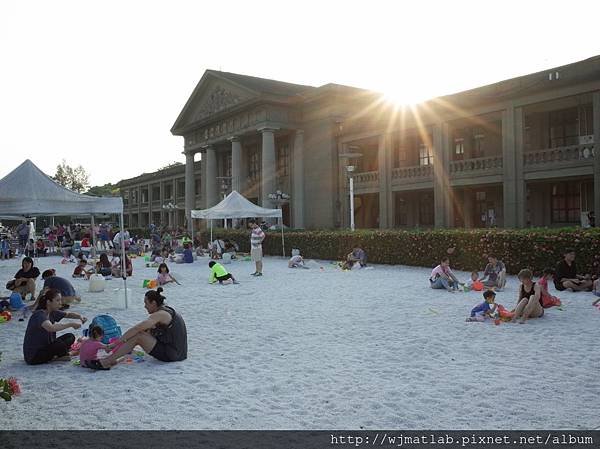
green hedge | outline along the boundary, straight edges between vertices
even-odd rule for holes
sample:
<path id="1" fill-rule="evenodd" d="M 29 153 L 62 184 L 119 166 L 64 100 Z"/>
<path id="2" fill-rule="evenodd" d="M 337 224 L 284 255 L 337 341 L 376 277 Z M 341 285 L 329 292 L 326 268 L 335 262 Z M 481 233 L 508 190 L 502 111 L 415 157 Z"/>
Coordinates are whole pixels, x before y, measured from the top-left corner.
<path id="1" fill-rule="evenodd" d="M 328 260 L 342 260 L 355 245 L 361 247 L 368 253 L 368 261 L 373 263 L 429 267 L 436 266 L 441 256 L 449 254 L 452 268 L 468 271 L 484 269 L 488 254 L 494 254 L 506 264 L 508 273 L 515 274 L 522 268 L 531 268 L 537 275 L 546 267 L 554 267 L 567 247 L 577 250 L 577 261 L 579 270 L 589 272 L 594 255 L 600 254 L 600 229 L 563 228 L 559 229 L 489 230 L 485 229 L 469 230 L 464 229 L 413 231 L 388 230 L 325 231 L 290 231 L 285 233 L 286 255 L 290 255 L 292 248 L 299 248 L 304 257 Z M 249 252 L 249 231 L 213 229 L 213 237 L 229 238 L 238 242 L 241 251 Z M 281 232 L 269 231 L 263 245 L 264 253 L 270 255 L 281 255 Z M 201 236 L 204 246 L 209 239 L 209 231 L 202 231 Z"/>

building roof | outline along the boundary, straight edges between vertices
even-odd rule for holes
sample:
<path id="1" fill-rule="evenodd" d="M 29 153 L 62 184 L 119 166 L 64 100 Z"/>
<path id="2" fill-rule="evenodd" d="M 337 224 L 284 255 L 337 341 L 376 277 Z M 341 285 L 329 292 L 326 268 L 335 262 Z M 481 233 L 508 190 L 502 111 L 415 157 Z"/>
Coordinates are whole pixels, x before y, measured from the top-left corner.
<path id="1" fill-rule="evenodd" d="M 121 188 L 123 188 L 141 183 L 146 183 L 150 180 L 150 183 L 158 182 L 160 179 L 179 176 L 185 173 L 185 163 L 181 163 L 178 165 L 174 165 L 148 173 L 143 173 L 133 177 L 120 180 L 116 185 Z M 201 161 L 194 161 L 194 167 L 195 171 L 199 170 L 201 166 Z"/>
<path id="2" fill-rule="evenodd" d="M 243 86 L 259 93 L 283 96 L 292 96 L 297 94 L 315 89 L 314 86 L 296 84 L 251 76 L 227 72 L 212 70 L 207 70 L 207 72 L 215 75 Z"/>

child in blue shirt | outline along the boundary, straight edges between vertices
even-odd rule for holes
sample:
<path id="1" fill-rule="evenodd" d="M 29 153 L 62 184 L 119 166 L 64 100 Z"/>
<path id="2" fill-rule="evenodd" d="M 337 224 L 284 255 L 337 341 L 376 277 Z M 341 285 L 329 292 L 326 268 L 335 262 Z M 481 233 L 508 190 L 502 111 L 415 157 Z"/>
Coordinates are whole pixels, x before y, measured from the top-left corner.
<path id="1" fill-rule="evenodd" d="M 3 237 L 0 243 L 0 259 L 9 259 L 10 257 L 10 244 L 7 237 Z"/>
<path id="2" fill-rule="evenodd" d="M 496 293 L 491 290 L 487 290 L 483 293 L 484 301 L 472 309 L 470 316 L 465 320 L 468 322 L 482 322 L 486 320 L 486 318 L 490 318 L 494 317 L 497 313 L 497 306 L 495 303 L 495 299 Z"/>

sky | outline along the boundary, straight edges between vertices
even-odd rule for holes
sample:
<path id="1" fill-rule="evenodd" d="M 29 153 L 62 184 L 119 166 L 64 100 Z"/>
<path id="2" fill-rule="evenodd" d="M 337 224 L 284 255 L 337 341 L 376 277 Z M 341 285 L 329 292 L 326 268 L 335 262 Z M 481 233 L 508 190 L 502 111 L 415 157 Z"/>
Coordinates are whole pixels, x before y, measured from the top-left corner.
<path id="1" fill-rule="evenodd" d="M 285 1 L 136 1 L 57 1 L 0 0 L 0 177 L 4 176 L 28 158 L 51 176 L 63 158 L 71 166 L 82 165 L 90 175 L 91 185 L 101 185 L 153 171 L 173 161 L 184 162 L 182 137 L 171 136 L 170 129 L 205 70 L 214 69 L 316 86 L 334 82 L 383 92 L 405 105 L 600 55 L 600 42 L 593 18 L 600 17 L 600 1 L 509 0 L 467 1 L 400 0 L 390 1 L 319 0 Z"/>

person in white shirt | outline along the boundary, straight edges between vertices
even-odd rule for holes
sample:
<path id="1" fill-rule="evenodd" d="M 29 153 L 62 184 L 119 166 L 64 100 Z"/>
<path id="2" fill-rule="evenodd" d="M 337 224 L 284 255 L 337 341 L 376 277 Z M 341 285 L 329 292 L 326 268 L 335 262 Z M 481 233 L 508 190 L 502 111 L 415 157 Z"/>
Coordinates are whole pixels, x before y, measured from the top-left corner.
<path id="1" fill-rule="evenodd" d="M 305 264 L 304 260 L 302 256 L 298 254 L 291 257 L 288 262 L 288 267 L 291 268 L 303 268 L 308 269 L 309 267 L 305 265 Z"/>
<path id="2" fill-rule="evenodd" d="M 263 266 L 262 259 L 262 243 L 266 236 L 260 226 L 258 226 L 254 220 L 248 222 L 251 229 L 251 258 L 255 263 L 255 267 L 256 269 L 252 276 L 262 276 L 262 270 Z"/>

